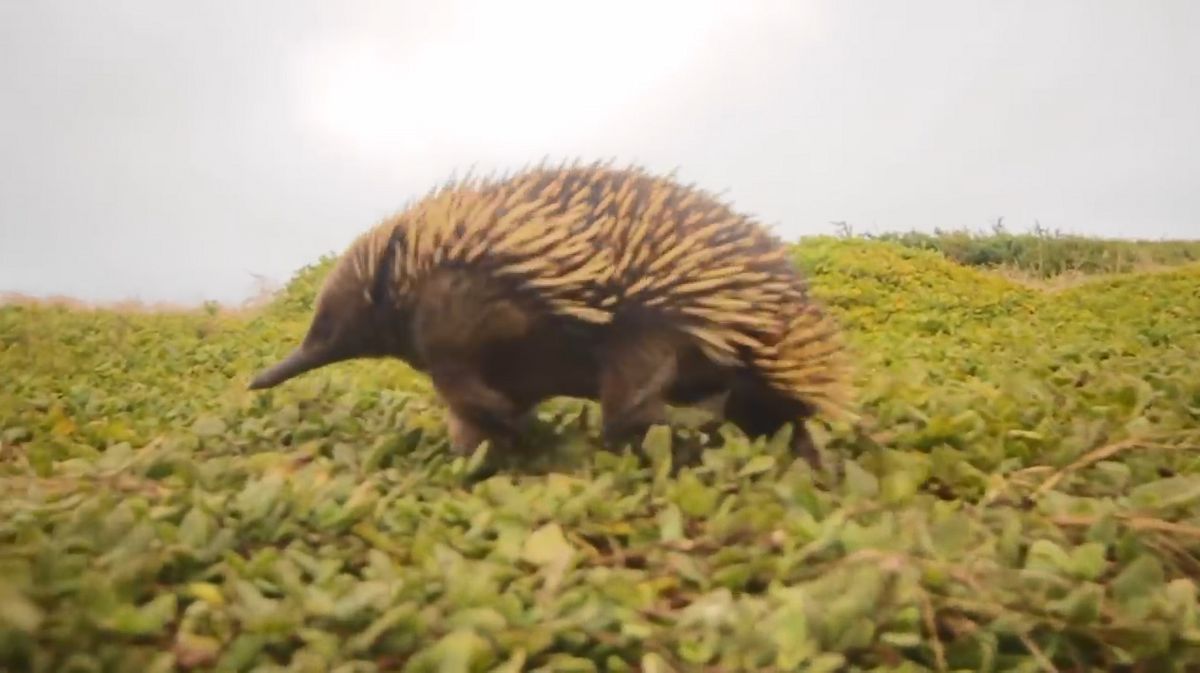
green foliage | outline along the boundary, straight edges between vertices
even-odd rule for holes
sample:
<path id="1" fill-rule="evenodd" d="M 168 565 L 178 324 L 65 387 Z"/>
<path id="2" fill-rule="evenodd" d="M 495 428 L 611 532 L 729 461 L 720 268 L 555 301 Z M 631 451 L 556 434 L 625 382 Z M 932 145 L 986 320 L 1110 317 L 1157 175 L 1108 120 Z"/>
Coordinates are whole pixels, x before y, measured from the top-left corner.
<path id="1" fill-rule="evenodd" d="M 314 308 L 314 302 L 322 280 L 332 270 L 336 257 L 332 255 L 324 255 L 316 262 L 300 269 L 293 278 L 284 288 L 267 308 L 265 312 L 271 319 L 306 319 Z"/>
<path id="2" fill-rule="evenodd" d="M 962 230 L 954 231 L 938 230 L 931 234 L 919 232 L 890 233 L 868 236 L 873 239 L 898 243 L 907 247 L 940 252 L 950 259 L 969 266 L 1015 268 L 1041 278 L 1049 278 L 1069 272 L 1089 274 L 1132 272 L 1148 266 L 1173 266 L 1200 262 L 1200 241 L 1148 241 L 1108 240 L 1049 232 L 1039 227 L 1028 233 L 1011 233 L 998 226 L 994 231 L 985 233 Z"/>
<path id="3" fill-rule="evenodd" d="M 902 244 L 825 238 L 797 248 L 796 259 L 845 325 L 859 363 L 863 425 L 814 428 L 831 467 L 817 474 L 785 453 L 786 436 L 750 441 L 726 427 L 727 444 L 686 462 L 664 428 L 645 438 L 646 461 L 598 450 L 595 406 L 563 399 L 546 404 L 526 457 L 448 455 L 442 412 L 425 380 L 397 362 L 350 363 L 323 369 L 261 394 L 244 390 L 249 375 L 299 340 L 328 258 L 306 269 L 260 314 L 241 316 L 211 312 L 136 314 L 29 306 L 0 308 L 0 669 L 15 671 L 661 671 L 712 670 L 906 671 L 1115 670 L 1137 663 L 1159 672 L 1200 666 L 1200 559 L 1200 269 L 1125 275 L 1047 295 Z M 494 457 L 502 469 L 485 477 L 479 468 Z"/>

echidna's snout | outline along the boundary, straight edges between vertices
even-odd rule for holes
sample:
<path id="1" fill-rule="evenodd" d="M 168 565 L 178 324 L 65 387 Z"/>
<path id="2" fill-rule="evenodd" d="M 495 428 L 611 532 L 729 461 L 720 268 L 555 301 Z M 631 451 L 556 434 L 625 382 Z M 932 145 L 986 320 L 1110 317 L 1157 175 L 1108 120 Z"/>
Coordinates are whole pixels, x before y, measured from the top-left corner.
<path id="1" fill-rule="evenodd" d="M 326 357 L 319 351 L 299 347 L 278 363 L 260 372 L 252 381 L 249 386 L 250 391 L 274 387 L 287 380 L 328 363 L 331 359 Z"/>

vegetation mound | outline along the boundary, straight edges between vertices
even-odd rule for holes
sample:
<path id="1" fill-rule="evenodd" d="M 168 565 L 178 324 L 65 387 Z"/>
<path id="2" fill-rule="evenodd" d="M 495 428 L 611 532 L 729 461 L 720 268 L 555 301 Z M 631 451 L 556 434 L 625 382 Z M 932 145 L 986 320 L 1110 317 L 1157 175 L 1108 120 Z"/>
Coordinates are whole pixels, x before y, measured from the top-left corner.
<path id="1" fill-rule="evenodd" d="M 244 390 L 248 376 L 299 339 L 328 258 L 306 268 L 260 313 L 128 313 L 30 305 L 0 307 L 0 666 L 15 671 L 463 671 L 738 670 L 880 671 L 1187 670 L 1200 664 L 1200 463 L 1200 270 L 1123 275 L 1048 294 L 902 243 L 821 238 L 797 247 L 796 260 L 846 326 L 858 356 L 865 424 L 819 431 L 828 468 L 819 474 L 786 455 L 784 437 L 752 443 L 727 426 L 728 444 L 687 465 L 672 456 L 670 434 L 657 429 L 646 440 L 650 464 L 597 450 L 594 406 L 569 399 L 546 404 L 528 457 L 512 458 L 497 475 L 479 473 L 486 456 L 447 456 L 443 417 L 426 381 L 398 363 L 357 363 L 328 368 L 262 394 Z"/>

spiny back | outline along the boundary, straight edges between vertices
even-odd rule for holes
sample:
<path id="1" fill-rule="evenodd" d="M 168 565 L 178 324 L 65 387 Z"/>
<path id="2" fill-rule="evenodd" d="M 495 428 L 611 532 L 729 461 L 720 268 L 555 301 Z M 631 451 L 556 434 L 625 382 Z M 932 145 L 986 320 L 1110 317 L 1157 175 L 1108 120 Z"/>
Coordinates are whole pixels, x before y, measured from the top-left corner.
<path id="1" fill-rule="evenodd" d="M 469 266 L 485 270 L 512 284 L 514 290 L 545 304 L 550 311 L 600 323 L 609 322 L 612 313 L 598 309 L 596 278 L 603 274 L 606 257 L 598 253 L 595 240 L 600 231 L 589 223 L 591 208 L 584 191 L 575 192 L 572 199 L 564 199 L 563 189 L 542 179 L 546 169 L 536 169 L 511 178 L 495 179 L 470 178 L 446 183 L 428 193 L 425 197 L 359 237 L 350 247 L 342 273 L 351 275 L 354 282 L 366 285 L 385 272 L 394 286 L 394 295 L 400 302 L 412 296 L 412 290 L 432 269 L 444 266 Z"/>

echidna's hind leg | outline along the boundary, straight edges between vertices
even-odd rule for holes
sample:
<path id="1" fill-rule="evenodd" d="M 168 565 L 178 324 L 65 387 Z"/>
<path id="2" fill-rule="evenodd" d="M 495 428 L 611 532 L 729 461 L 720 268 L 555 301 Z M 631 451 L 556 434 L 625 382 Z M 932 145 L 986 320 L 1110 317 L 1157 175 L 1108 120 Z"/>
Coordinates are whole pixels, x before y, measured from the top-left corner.
<path id="1" fill-rule="evenodd" d="M 666 394 L 677 376 L 677 345 L 669 333 L 649 327 L 637 327 L 629 325 L 616 325 L 610 338 L 602 350 L 599 378 L 599 394 L 603 417 L 604 442 L 611 448 L 621 443 L 641 437 L 652 425 L 666 422 Z"/>
<path id="2" fill-rule="evenodd" d="M 807 461 L 815 469 L 819 469 L 821 464 L 819 454 L 804 421 L 812 414 L 812 410 L 803 402 L 781 395 L 756 376 L 746 373 L 739 373 L 734 378 L 725 408 L 725 418 L 736 425 L 746 434 L 752 437 L 773 435 L 788 423 L 793 423 L 792 442 L 793 453 Z"/>

